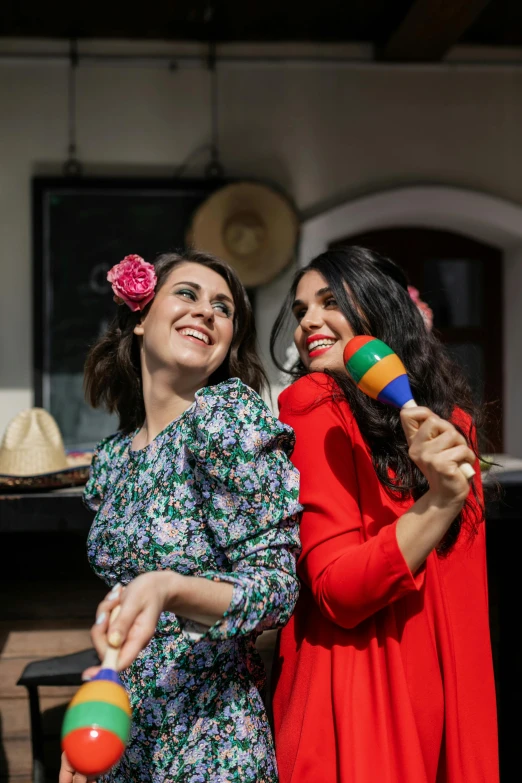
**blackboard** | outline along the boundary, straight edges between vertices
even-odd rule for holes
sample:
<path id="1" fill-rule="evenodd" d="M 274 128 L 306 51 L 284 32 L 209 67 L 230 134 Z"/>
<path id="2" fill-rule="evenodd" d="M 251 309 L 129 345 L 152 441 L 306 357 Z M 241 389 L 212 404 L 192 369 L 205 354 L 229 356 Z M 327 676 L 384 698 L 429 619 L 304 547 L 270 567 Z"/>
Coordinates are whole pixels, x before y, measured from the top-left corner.
<path id="1" fill-rule="evenodd" d="M 83 366 L 87 351 L 114 314 L 113 294 L 106 280 L 107 271 L 127 254 L 136 253 L 150 261 L 160 252 L 179 250 L 184 247 L 186 230 L 194 211 L 211 192 L 224 183 L 213 180 L 54 178 L 35 177 L 32 182 L 33 204 L 34 391 L 36 404 L 49 410 L 58 423 L 68 449 L 89 449 L 103 437 L 117 430 L 117 421 L 103 412 L 91 411 L 83 399 Z"/>

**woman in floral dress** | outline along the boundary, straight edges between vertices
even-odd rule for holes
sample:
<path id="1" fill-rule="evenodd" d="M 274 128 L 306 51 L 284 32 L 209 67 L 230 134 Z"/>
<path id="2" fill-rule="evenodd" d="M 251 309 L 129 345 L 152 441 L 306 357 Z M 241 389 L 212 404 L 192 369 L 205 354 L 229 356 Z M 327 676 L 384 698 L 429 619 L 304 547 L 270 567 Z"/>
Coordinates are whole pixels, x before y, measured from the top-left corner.
<path id="1" fill-rule="evenodd" d="M 119 413 L 120 430 L 97 446 L 84 500 L 96 514 L 88 539 L 88 555 L 94 571 L 113 588 L 99 607 L 91 636 L 101 657 L 109 640 L 121 648 L 119 663 L 134 713 L 130 740 L 121 762 L 101 779 L 104 783 L 236 783 L 276 783 L 278 778 L 269 726 L 259 690 L 263 684 L 263 669 L 253 644 L 259 632 L 287 623 L 299 595 L 294 563 L 297 552 L 298 473 L 288 460 L 294 444 L 292 429 L 273 418 L 257 393 L 265 379 L 256 352 L 252 311 L 244 290 L 232 269 L 208 255 L 190 253 L 183 256 L 164 254 L 152 265 L 130 255 L 108 273 L 119 306 L 116 320 L 90 352 L 86 365 L 86 390 L 90 403 Z M 83 781 L 63 756 L 60 783 Z M 110 610 L 120 603 L 120 615 L 110 623 Z"/>

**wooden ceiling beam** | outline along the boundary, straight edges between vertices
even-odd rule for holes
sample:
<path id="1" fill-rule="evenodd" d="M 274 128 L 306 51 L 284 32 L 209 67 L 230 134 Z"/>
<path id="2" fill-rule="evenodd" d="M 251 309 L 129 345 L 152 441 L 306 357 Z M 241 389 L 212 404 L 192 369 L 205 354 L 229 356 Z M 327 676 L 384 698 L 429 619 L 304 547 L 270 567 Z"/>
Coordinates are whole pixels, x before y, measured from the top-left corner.
<path id="1" fill-rule="evenodd" d="M 491 0 L 415 0 L 401 23 L 378 53 L 378 59 L 393 62 L 420 62 L 439 61 L 451 47 L 452 47 L 490 1 Z"/>

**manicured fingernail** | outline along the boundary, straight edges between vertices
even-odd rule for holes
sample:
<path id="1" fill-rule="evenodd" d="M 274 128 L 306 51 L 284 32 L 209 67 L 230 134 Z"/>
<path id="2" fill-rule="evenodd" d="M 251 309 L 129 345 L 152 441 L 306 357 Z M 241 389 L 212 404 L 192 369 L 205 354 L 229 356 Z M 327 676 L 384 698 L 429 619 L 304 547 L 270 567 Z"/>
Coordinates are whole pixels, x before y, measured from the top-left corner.
<path id="1" fill-rule="evenodd" d="M 92 678 L 88 675 L 83 675 L 82 673 L 81 679 L 85 682 L 90 681 Z"/>
<path id="2" fill-rule="evenodd" d="M 117 583 L 112 589 L 108 596 L 107 595 L 107 600 L 114 600 L 118 595 L 121 589 L 121 584 Z"/>
<path id="3" fill-rule="evenodd" d="M 96 619 L 95 624 L 98 625 L 102 624 L 104 621 L 106 617 L 106 613 L 104 612 L 102 612 Z"/>
<path id="4" fill-rule="evenodd" d="M 108 637 L 108 641 L 111 646 L 114 647 L 118 647 L 121 645 L 122 641 L 122 634 L 117 630 L 113 630 Z"/>

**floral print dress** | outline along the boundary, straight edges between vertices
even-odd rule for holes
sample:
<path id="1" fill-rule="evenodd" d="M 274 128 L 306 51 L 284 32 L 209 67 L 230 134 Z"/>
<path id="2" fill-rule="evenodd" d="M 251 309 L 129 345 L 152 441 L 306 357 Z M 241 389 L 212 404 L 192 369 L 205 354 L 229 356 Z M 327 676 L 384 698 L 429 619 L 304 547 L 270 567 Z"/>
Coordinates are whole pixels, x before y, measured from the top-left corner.
<path id="1" fill-rule="evenodd" d="M 168 611 L 162 614 L 152 641 L 121 676 L 131 699 L 133 717 L 130 741 L 120 764 L 100 779 L 104 783 L 251 783 L 277 783 L 277 772 L 269 726 L 259 691 L 264 672 L 254 647 L 255 637 L 263 630 L 286 624 L 299 594 L 294 562 L 299 550 L 298 527 L 298 473 L 288 460 L 294 444 L 293 430 L 275 419 L 258 395 L 236 378 L 198 391 L 194 403 L 141 451 L 131 450 L 132 435 L 117 434 L 102 441 L 96 451 L 83 500 L 97 512 L 88 538 L 88 556 L 94 571 L 109 585 L 128 582 L 143 572 L 161 568 L 234 584 L 232 602 L 221 620 L 210 628 L 198 627 Z"/>

